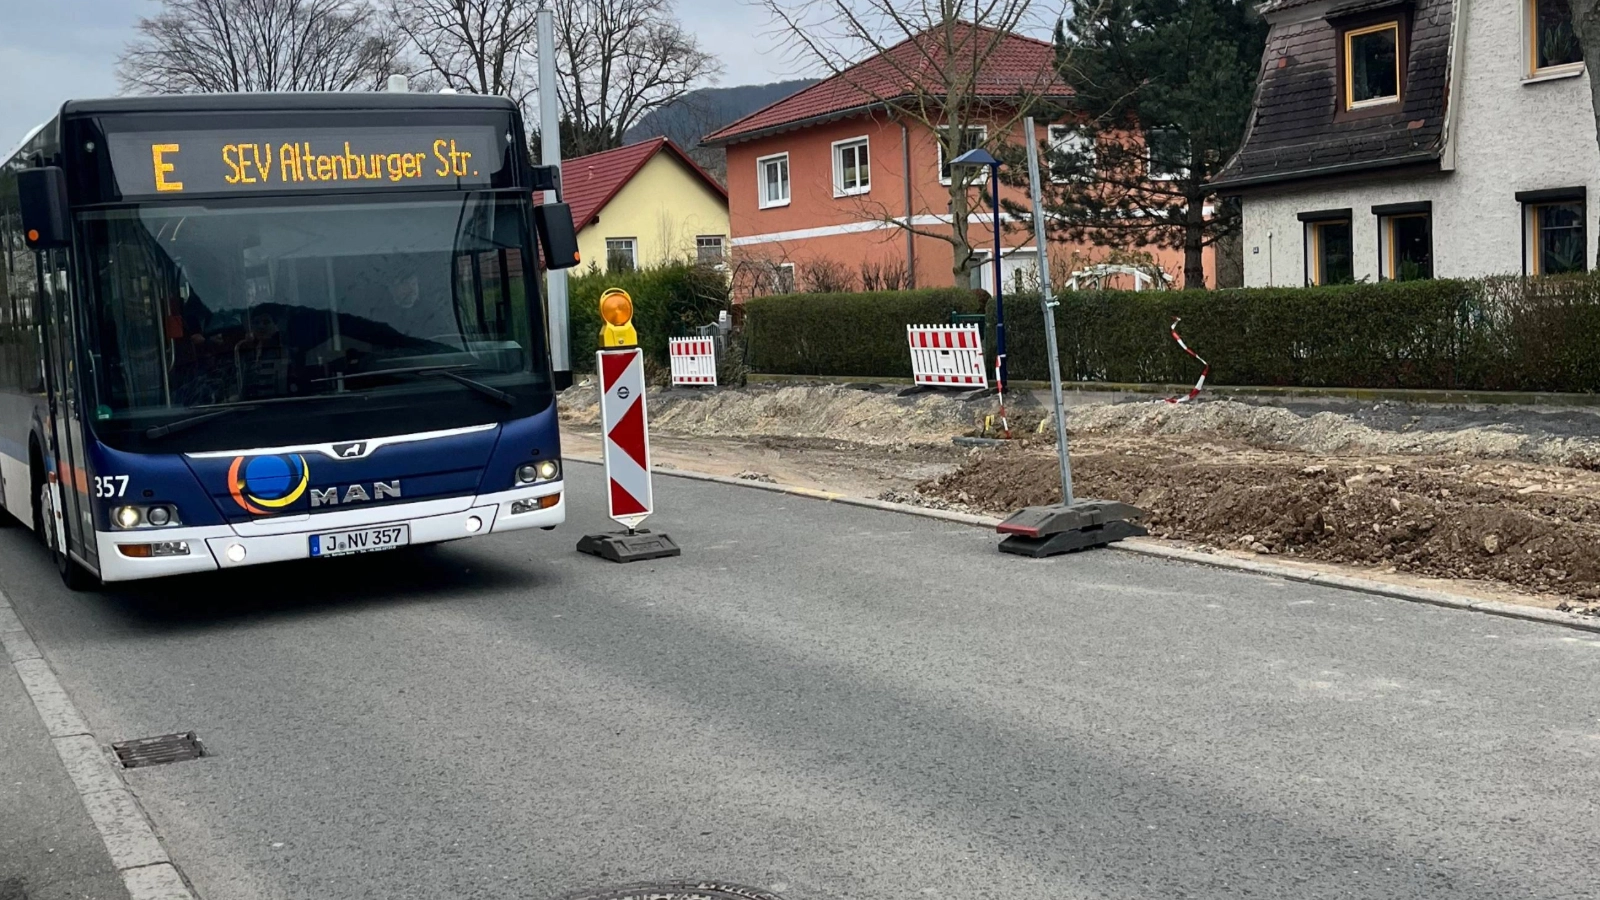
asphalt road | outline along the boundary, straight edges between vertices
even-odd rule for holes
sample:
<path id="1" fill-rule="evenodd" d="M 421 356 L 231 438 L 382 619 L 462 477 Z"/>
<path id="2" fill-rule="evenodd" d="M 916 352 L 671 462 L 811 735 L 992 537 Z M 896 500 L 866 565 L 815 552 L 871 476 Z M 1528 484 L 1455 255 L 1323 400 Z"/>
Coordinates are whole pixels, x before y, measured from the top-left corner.
<path id="1" fill-rule="evenodd" d="M 1600 639 L 1583 633 L 1109 552 L 1037 562 L 997 555 L 991 534 L 946 523 L 661 476 L 655 521 L 685 547 L 683 558 L 621 567 L 574 553 L 577 536 L 602 527 L 598 470 L 571 466 L 576 522 L 559 532 L 489 538 L 425 551 L 253 569 L 96 595 L 69 595 L 24 532 L 0 531 L 0 584 L 101 742 L 196 729 L 214 756 L 126 774 L 174 858 L 206 900 L 273 898 L 546 898 L 598 885 L 671 877 L 718 879 L 774 889 L 790 900 L 921 898 L 1594 898 L 1600 832 Z"/>

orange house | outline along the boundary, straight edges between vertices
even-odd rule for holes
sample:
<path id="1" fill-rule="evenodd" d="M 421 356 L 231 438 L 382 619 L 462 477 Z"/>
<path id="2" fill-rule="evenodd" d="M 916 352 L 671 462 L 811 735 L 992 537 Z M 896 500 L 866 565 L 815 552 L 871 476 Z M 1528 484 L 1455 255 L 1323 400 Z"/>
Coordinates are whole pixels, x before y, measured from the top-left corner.
<path id="1" fill-rule="evenodd" d="M 933 65 L 931 30 L 738 120 L 702 139 L 704 144 L 727 148 L 731 247 L 738 294 L 817 289 L 819 280 L 845 280 L 843 287 L 946 287 L 955 285 L 954 248 L 949 242 L 911 230 L 950 233 L 950 170 L 939 135 L 922 122 L 897 116 L 888 100 L 911 100 L 906 74 Z M 1005 35 L 962 23 L 954 40 L 939 32 L 938 45 L 960 47 L 968 40 L 992 47 L 975 80 L 978 95 L 995 111 L 990 123 L 970 125 L 966 146 L 1023 146 L 1023 127 L 1016 123 L 1005 136 L 993 132 L 1011 119 L 1017 96 L 1036 97 L 1061 109 L 1071 101 L 1071 89 L 1056 76 L 1051 44 L 1015 34 Z M 993 234 L 986 177 L 972 188 L 969 240 L 986 264 L 971 274 L 972 284 L 993 290 Z M 1027 228 L 1003 227 L 1001 269 L 1009 292 L 1020 276 L 1037 272 L 1035 244 Z M 1107 259 L 1111 249 L 1053 241 L 1049 251 L 1053 275 Z M 1057 144 L 1076 139 L 1073 130 L 1063 121 L 1038 123 L 1037 138 Z M 1182 251 L 1144 248 L 1175 281 L 1182 271 Z M 1001 199 L 1027 204 L 1026 191 L 1002 186 Z M 740 270 L 770 271 L 772 276 L 740 279 Z M 923 85 L 948 83 L 935 73 Z M 1208 253 L 1206 269 L 1209 282 L 1214 268 Z"/>

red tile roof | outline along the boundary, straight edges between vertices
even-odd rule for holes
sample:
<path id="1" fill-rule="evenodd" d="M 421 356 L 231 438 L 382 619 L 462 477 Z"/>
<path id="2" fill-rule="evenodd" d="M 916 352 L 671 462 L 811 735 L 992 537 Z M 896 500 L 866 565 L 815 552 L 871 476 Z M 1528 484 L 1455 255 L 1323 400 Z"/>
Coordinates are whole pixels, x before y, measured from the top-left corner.
<path id="1" fill-rule="evenodd" d="M 563 199 L 571 206 L 575 229 L 580 230 L 590 224 L 599 213 L 644 166 L 659 153 L 665 150 L 675 157 L 726 201 L 727 191 L 675 144 L 664 136 L 619 148 L 563 161 L 562 166 Z"/>
<path id="2" fill-rule="evenodd" d="M 940 85 L 947 81 L 940 73 L 947 46 L 955 57 L 975 44 L 982 48 L 998 31 L 962 22 L 954 24 L 948 39 L 935 28 L 908 39 L 837 74 L 732 123 L 704 138 L 702 144 L 717 145 L 747 140 L 814 121 L 830 119 L 881 105 L 886 100 L 914 95 L 916 85 Z M 999 98 L 1025 93 L 1057 97 L 1071 96 L 1071 88 L 1062 81 L 1054 68 L 1054 48 L 1050 43 L 1015 34 L 1004 34 L 985 60 L 975 85 L 981 96 Z"/>

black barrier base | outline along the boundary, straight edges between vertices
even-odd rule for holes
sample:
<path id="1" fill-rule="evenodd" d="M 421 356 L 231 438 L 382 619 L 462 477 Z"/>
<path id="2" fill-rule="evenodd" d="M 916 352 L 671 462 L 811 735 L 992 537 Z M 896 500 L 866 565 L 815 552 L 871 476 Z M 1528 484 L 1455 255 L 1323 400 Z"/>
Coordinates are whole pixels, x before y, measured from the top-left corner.
<path id="1" fill-rule="evenodd" d="M 998 545 L 1001 552 L 1040 558 L 1104 546 L 1126 538 L 1148 534 L 1147 530 L 1135 522 L 1144 516 L 1143 510 L 1119 502 L 1087 500 L 1068 505 L 1029 507 L 1019 511 L 997 526 L 997 531 L 1008 536 Z"/>
<path id="2" fill-rule="evenodd" d="M 646 529 L 630 532 L 608 533 L 587 535 L 578 542 L 576 550 L 583 553 L 622 563 L 680 556 L 682 551 L 668 535 L 653 533 Z"/>

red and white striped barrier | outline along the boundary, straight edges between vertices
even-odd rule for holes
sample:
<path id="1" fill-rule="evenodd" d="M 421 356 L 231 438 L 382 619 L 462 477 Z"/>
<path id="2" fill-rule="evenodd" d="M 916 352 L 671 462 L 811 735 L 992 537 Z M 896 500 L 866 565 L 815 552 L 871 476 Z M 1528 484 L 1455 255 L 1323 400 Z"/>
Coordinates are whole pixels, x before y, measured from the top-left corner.
<path id="1" fill-rule="evenodd" d="M 708 337 L 669 338 L 669 355 L 671 370 L 672 385 L 717 386 L 717 370 L 714 339 Z"/>
<path id="2" fill-rule="evenodd" d="M 977 325 L 935 325 L 929 326 L 907 325 L 907 331 L 914 381 L 918 386 L 987 388 L 988 384 L 980 330 Z"/>
<path id="3" fill-rule="evenodd" d="M 1195 386 L 1184 396 L 1166 398 L 1165 402 L 1175 404 L 1190 402 L 1200 394 L 1210 371 L 1210 365 L 1193 350 L 1187 346 L 1179 334 L 1176 327 L 1182 318 L 1174 317 L 1171 328 L 1171 335 L 1178 345 L 1190 356 L 1202 363 L 1203 370 Z"/>
<path id="4" fill-rule="evenodd" d="M 645 387 L 642 350 L 635 348 L 598 350 L 598 370 L 602 378 L 600 408 L 604 436 L 603 455 L 608 484 L 608 515 L 631 530 L 653 513 L 653 496 L 650 455 L 646 418 Z"/>

